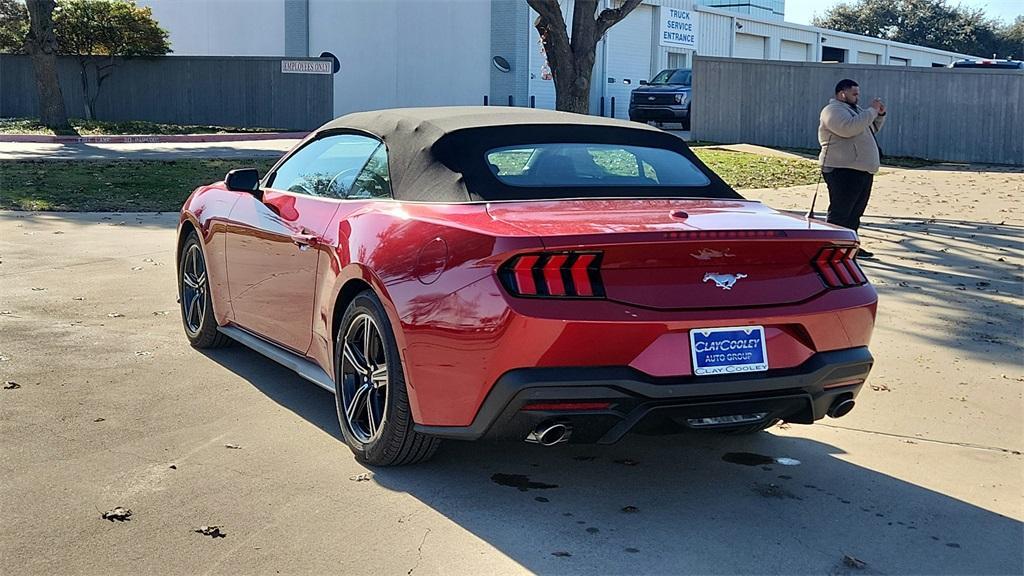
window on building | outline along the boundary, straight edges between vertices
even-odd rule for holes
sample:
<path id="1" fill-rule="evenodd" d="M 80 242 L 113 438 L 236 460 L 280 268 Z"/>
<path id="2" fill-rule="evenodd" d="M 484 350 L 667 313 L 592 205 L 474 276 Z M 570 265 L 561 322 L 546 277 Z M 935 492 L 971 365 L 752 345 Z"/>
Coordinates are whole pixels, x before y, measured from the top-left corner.
<path id="1" fill-rule="evenodd" d="M 846 50 L 838 48 L 826 46 L 822 46 L 822 54 L 821 61 L 828 63 L 841 63 L 846 62 Z"/>

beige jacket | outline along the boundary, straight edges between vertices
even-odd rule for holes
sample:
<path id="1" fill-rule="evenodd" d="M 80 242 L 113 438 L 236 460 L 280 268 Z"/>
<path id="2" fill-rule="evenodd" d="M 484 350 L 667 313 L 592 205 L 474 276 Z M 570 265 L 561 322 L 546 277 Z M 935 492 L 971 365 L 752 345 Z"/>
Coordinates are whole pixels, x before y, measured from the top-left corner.
<path id="1" fill-rule="evenodd" d="M 818 130 L 818 138 L 821 148 L 819 163 L 823 168 L 847 168 L 875 174 L 879 171 L 880 159 L 877 143 L 872 133 L 880 130 L 885 120 L 885 116 L 879 116 L 876 110 L 872 108 L 863 109 L 858 107 L 856 112 L 846 103 L 832 98 L 820 113 L 820 124 Z"/>

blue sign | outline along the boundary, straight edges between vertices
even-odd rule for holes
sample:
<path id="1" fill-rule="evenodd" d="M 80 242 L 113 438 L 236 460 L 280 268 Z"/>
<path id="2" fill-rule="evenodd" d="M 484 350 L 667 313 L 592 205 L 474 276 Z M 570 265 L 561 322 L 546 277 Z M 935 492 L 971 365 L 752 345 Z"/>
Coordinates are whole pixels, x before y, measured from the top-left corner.
<path id="1" fill-rule="evenodd" d="M 693 374 L 700 375 L 727 374 L 766 371 L 768 367 L 767 353 L 763 326 L 748 327 L 699 329 L 690 331 L 690 341 L 693 364 Z"/>

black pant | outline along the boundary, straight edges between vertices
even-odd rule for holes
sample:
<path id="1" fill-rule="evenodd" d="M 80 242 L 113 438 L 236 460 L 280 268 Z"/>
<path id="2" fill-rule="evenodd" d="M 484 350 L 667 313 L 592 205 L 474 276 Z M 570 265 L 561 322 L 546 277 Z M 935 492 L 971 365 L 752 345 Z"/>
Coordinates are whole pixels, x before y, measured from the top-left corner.
<path id="1" fill-rule="evenodd" d="M 835 168 L 828 172 L 822 174 L 828 189 L 830 202 L 827 214 L 827 222 L 848 228 L 857 231 L 868 202 L 873 182 L 873 174 L 857 170 L 842 168 Z"/>

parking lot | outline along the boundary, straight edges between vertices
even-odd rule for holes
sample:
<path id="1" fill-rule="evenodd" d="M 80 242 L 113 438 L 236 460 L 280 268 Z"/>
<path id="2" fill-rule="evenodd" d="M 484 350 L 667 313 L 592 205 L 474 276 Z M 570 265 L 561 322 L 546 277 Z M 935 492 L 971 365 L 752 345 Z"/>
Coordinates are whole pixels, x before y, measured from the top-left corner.
<path id="1" fill-rule="evenodd" d="M 174 275 L 175 214 L 88 214 L 0 212 L 0 431 L 2 435 L 0 573 L 278 573 L 479 574 L 773 573 L 841 574 L 930 573 L 1021 574 L 1024 502 L 1022 323 L 1024 238 L 1024 174 L 940 166 L 927 170 L 890 170 L 878 178 L 862 237 L 878 258 L 862 264 L 881 294 L 873 349 L 877 366 L 850 416 L 809 427 L 795 425 L 744 438 L 694 434 L 659 437 L 632 436 L 613 446 L 446 443 L 433 461 L 416 467 L 370 470 L 357 463 L 341 441 L 331 395 L 241 346 L 200 354 L 185 343 L 177 310 Z M 804 211 L 811 187 L 749 193 L 779 207 Z M 133 511 L 128 522 L 102 520 L 100 514 L 119 506 Z M 213 538 L 193 531 L 218 524 L 227 537 Z"/>

